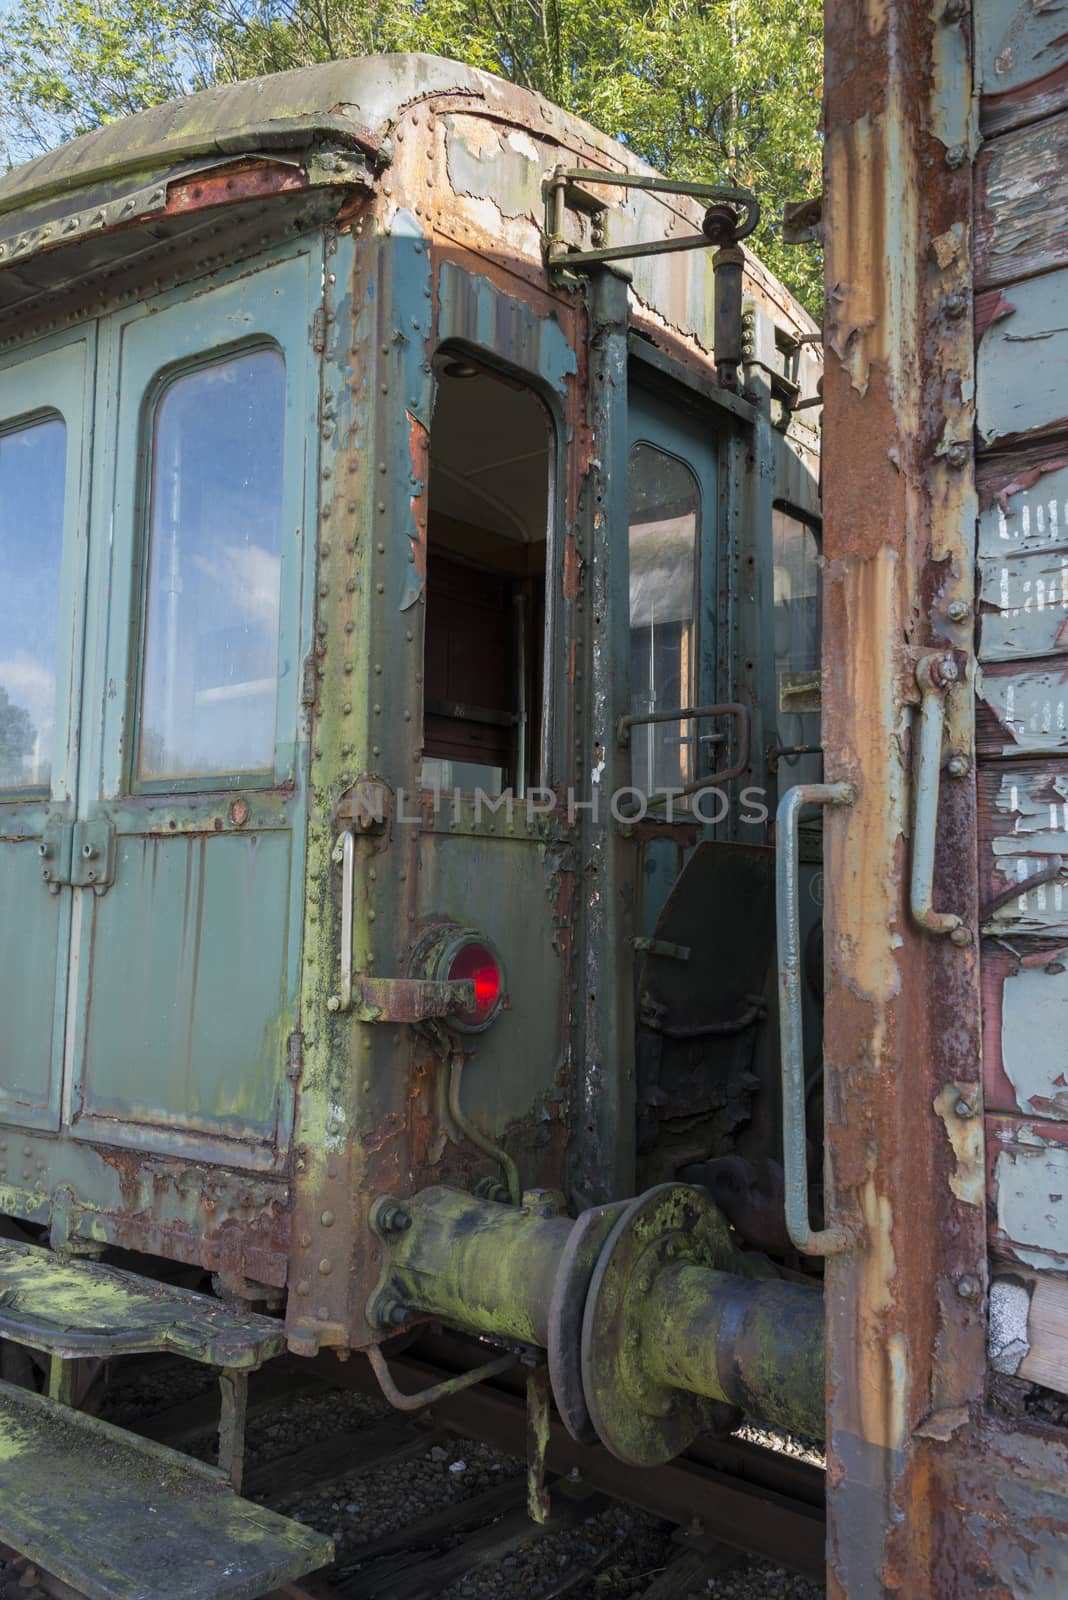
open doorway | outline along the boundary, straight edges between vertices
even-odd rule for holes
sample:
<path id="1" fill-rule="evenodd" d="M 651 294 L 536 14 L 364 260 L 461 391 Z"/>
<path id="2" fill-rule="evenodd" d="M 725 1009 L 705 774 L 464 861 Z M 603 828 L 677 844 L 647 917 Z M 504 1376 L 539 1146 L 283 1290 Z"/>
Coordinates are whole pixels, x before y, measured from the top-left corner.
<path id="1" fill-rule="evenodd" d="M 553 428 L 547 409 L 529 388 L 457 354 L 439 356 L 437 396 L 430 435 L 429 500 L 422 785 L 433 789 L 523 796 L 530 784 L 543 781 L 548 716 L 545 674 L 546 578 L 551 506 Z"/>

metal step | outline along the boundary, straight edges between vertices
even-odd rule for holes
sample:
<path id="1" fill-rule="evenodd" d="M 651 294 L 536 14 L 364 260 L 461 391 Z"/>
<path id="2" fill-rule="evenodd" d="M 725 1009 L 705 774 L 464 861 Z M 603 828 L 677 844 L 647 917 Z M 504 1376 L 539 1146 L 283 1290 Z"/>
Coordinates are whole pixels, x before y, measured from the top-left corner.
<path id="1" fill-rule="evenodd" d="M 62 1358 L 168 1351 L 187 1358 L 233 1370 L 253 1368 L 285 1349 L 284 1324 L 278 1319 L 230 1310 L 216 1298 L 156 1282 L 135 1273 L 89 1259 L 64 1257 L 42 1247 L 0 1240 L 0 1336 Z"/>
<path id="2" fill-rule="evenodd" d="M 300 1524 L 238 1497 L 218 1470 L 26 1390 L 0 1382 L 0 1540 L 94 1600 L 252 1600 L 333 1560 L 333 1541 Z"/>

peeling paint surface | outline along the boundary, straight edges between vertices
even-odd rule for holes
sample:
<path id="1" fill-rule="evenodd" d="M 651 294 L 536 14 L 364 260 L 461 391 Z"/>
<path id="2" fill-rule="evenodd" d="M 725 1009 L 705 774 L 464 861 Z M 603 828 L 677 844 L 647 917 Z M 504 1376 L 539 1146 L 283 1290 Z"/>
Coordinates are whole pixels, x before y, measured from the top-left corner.
<path id="1" fill-rule="evenodd" d="M 1015 1123 L 998 1119 L 992 1126 L 994 1137 L 992 1187 L 996 1208 L 996 1229 L 999 1248 L 1027 1266 L 1068 1272 L 1068 1129 L 1031 1123 Z"/>
<path id="2" fill-rule="evenodd" d="M 1020 1110 L 1027 1115 L 1068 1116 L 1068 968 L 1053 960 L 1047 968 L 1022 968 L 1006 978 L 1003 990 L 1001 1028 L 1002 1061 Z M 1068 1229 L 1068 1212 L 1063 1223 Z"/>
<path id="3" fill-rule="evenodd" d="M 1036 430 L 1049 429 L 1068 420 L 1068 401 L 1062 376 L 1068 356 L 1068 269 L 1061 269 L 1040 277 L 1013 284 L 1008 297 L 1013 313 L 999 318 L 988 327 L 980 342 L 977 355 L 978 430 L 983 443 L 989 446 Z"/>

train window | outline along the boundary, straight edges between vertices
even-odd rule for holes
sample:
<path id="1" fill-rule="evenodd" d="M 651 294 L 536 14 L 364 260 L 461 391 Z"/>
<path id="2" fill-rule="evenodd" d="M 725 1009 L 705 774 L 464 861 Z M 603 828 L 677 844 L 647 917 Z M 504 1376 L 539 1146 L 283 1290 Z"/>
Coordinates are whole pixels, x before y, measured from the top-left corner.
<path id="1" fill-rule="evenodd" d="M 540 769 L 547 711 L 544 680 L 545 582 L 550 504 L 552 423 L 544 406 L 529 389 L 463 359 L 444 357 L 438 367 L 439 384 L 430 440 L 422 785 L 435 790 L 481 791 L 493 797 L 509 790 L 522 798 L 529 783 L 543 779 Z"/>
<path id="2" fill-rule="evenodd" d="M 261 349 L 185 373 L 165 387 L 153 419 L 146 598 L 138 772 L 141 781 L 153 782 L 270 771 L 274 764 L 280 586 L 285 374 L 283 357 L 274 349 Z"/>
<path id="3" fill-rule="evenodd" d="M 647 443 L 637 443 L 631 451 L 629 473 L 630 711 L 636 715 L 652 715 L 693 705 L 696 655 L 695 604 L 700 497 L 696 477 L 682 461 Z M 639 725 L 632 732 L 631 783 L 646 792 L 689 784 L 695 771 L 691 722 L 672 721 Z"/>
<path id="4" fill-rule="evenodd" d="M 0 589 L 0 790 L 49 788 L 54 738 L 55 677 L 66 464 L 66 426 L 60 418 L 53 415 L 0 435 L 0 569 L 5 577 Z"/>
<path id="5" fill-rule="evenodd" d="M 775 652 L 780 728 L 784 744 L 791 746 L 819 743 L 820 612 L 820 550 L 817 530 L 811 523 L 779 506 L 772 511 Z M 786 720 L 792 713 L 803 720 L 790 726 Z"/>

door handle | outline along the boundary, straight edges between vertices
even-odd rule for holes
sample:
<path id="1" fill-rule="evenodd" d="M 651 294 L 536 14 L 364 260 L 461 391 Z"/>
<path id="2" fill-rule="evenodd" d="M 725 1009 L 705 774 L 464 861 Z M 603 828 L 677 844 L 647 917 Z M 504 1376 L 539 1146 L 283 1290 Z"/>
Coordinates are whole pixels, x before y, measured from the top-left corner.
<path id="1" fill-rule="evenodd" d="M 776 814 L 776 920 L 779 978 L 779 1010 L 783 1119 L 783 1142 L 786 1225 L 792 1243 L 803 1254 L 825 1256 L 842 1252 L 856 1241 L 856 1229 L 842 1223 L 814 1231 L 809 1214 L 801 986 L 801 942 L 800 938 L 798 824 L 800 810 L 807 804 L 838 806 L 853 804 L 856 791 L 851 783 L 795 785 L 783 795 Z"/>
<path id="2" fill-rule="evenodd" d="M 351 1009 L 353 994 L 352 971 L 353 962 L 352 933 L 354 898 L 354 831 L 350 828 L 342 833 L 333 851 L 333 861 L 341 866 L 342 878 L 341 928 L 340 937 L 340 969 L 339 992 L 328 997 L 327 1006 L 331 1012 L 347 1012 Z"/>
<path id="3" fill-rule="evenodd" d="M 965 946 L 972 942 L 971 933 L 958 915 L 933 909 L 936 835 L 939 805 L 946 690 L 958 677 L 958 667 L 952 656 L 944 653 L 932 653 L 922 657 L 916 664 L 916 676 L 921 695 L 920 728 L 915 771 L 910 909 L 913 920 L 924 931 L 937 935 L 948 935 L 954 944 Z"/>

